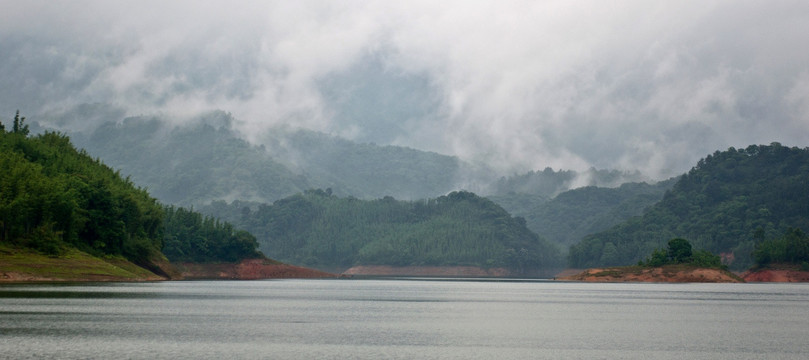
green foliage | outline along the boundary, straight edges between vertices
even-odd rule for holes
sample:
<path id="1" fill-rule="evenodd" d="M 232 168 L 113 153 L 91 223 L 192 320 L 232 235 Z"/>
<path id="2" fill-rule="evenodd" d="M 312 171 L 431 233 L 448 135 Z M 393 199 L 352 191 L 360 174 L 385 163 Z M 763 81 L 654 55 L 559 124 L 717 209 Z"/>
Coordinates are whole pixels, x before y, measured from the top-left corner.
<path id="1" fill-rule="evenodd" d="M 367 201 L 354 198 L 341 198 L 331 194 L 330 190 L 311 190 L 276 201 L 273 205 L 259 204 L 215 202 L 203 210 L 230 221 L 256 234 L 264 252 L 286 262 L 324 268 L 343 268 L 354 265 L 469 265 L 487 267 L 507 267 L 526 273 L 538 269 L 557 266 L 559 254 L 557 249 L 526 228 L 524 219 L 512 217 L 504 210 L 489 200 L 468 192 L 455 192 L 437 198 L 420 201 L 398 201 L 391 197 Z"/>
<path id="2" fill-rule="evenodd" d="M 639 183 L 627 183 L 615 188 L 607 188 L 591 186 L 565 191 L 550 199 L 544 196 L 521 193 L 512 193 L 488 197 L 503 207 L 511 214 L 525 218 L 528 228 L 553 243 L 561 245 L 566 249 L 571 245 L 579 241 L 587 235 L 603 231 L 623 222 L 632 217 L 641 215 L 643 211 L 661 200 L 665 192 L 674 185 L 674 179 L 653 184 Z M 620 264 L 620 258 L 602 255 L 606 264 Z"/>
<path id="3" fill-rule="evenodd" d="M 28 136 L 30 131 L 28 126 L 25 122 L 26 117 L 21 117 L 18 109 L 13 120 L 12 133 L 19 134 L 23 136 Z"/>
<path id="4" fill-rule="evenodd" d="M 657 267 L 674 264 L 689 264 L 696 267 L 713 268 L 718 268 L 722 267 L 720 257 L 705 250 L 692 250 L 692 245 L 686 239 L 678 238 L 669 240 L 667 249 L 655 249 L 646 261 L 640 261 L 637 265 L 651 267 Z"/>
<path id="5" fill-rule="evenodd" d="M 124 179 L 115 171 L 73 147 L 66 135 L 48 132 L 31 138 L 26 137 L 27 127 L 17 113 L 13 132 L 0 132 L 0 190 L 0 242 L 30 248 L 51 256 L 59 256 L 72 247 L 97 255 L 120 255 L 138 264 L 148 266 L 151 257 L 165 247 L 170 259 L 189 261 L 235 261 L 245 258 L 262 256 L 256 249 L 258 245 L 253 235 L 243 231 L 235 231 L 231 225 L 182 208 L 164 208 L 143 189 L 135 187 L 128 178 Z"/>
<path id="6" fill-rule="evenodd" d="M 790 228 L 780 237 L 758 243 L 754 252 L 755 263 L 759 266 L 765 266 L 771 263 L 777 263 L 800 264 L 809 262 L 809 236 L 801 230 L 797 228 Z"/>
<path id="7" fill-rule="evenodd" d="M 683 263 L 687 262 L 691 260 L 692 252 L 692 248 L 691 244 L 687 240 L 680 238 L 671 239 L 668 243 L 668 247 L 667 251 L 668 257 L 673 263 Z"/>
<path id="8" fill-rule="evenodd" d="M 263 258 L 262 254 L 256 250 L 258 246 L 256 239 L 253 235 L 245 231 L 236 231 L 231 224 L 208 216 L 203 217 L 200 213 L 180 207 L 169 206 L 164 208 L 165 214 L 165 232 L 163 252 L 170 261 L 201 262 L 234 262 L 248 258 Z"/>
<path id="9" fill-rule="evenodd" d="M 750 146 L 745 149 L 730 149 L 724 152 L 717 152 L 704 158 L 690 171 L 681 177 L 670 191 L 641 217 L 633 218 L 608 230 L 590 235 L 570 248 L 568 260 L 571 267 L 593 267 L 606 265 L 602 260 L 605 243 L 613 243 L 619 251 L 619 264 L 632 264 L 662 245 L 669 239 L 680 237 L 692 239 L 694 245 L 714 253 L 726 254 L 735 259 L 731 266 L 736 269 L 748 268 L 752 263 L 751 247 L 765 237 L 771 238 L 791 227 L 806 229 L 809 225 L 809 149 L 790 148 L 774 143 L 768 146 Z"/>
<path id="10" fill-rule="evenodd" d="M 12 131 L 0 133 L 0 205 L 0 241 L 33 248 L 50 255 L 59 255 L 68 247 L 75 247 L 93 254 L 123 255 L 132 260 L 141 261 L 160 248 L 162 241 L 162 209 L 146 191 L 136 187 L 127 179 L 122 179 L 118 173 L 74 148 L 67 137 L 61 134 L 48 132 L 31 138 L 27 138 L 28 128 L 17 113 Z"/>
<path id="11" fill-rule="evenodd" d="M 721 258 L 718 256 L 713 254 L 706 250 L 699 249 L 694 251 L 691 257 L 690 263 L 697 267 L 710 268 L 719 268 L 723 266 L 721 262 Z"/>

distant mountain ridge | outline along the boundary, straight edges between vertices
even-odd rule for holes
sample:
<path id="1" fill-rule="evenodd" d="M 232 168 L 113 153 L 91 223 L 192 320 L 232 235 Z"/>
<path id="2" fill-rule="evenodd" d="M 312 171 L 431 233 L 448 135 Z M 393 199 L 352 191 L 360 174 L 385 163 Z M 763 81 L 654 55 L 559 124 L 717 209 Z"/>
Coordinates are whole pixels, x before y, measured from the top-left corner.
<path id="1" fill-rule="evenodd" d="M 176 125 L 162 118 L 145 116 L 118 119 L 122 115 L 103 107 L 98 111 L 89 106 L 66 120 L 60 120 L 62 129 L 70 129 L 83 115 L 93 119 L 99 125 L 68 132 L 73 142 L 148 188 L 153 195 L 164 202 L 184 206 L 206 204 L 216 200 L 239 200 L 269 203 L 287 196 L 313 188 L 330 188 L 335 195 L 372 199 L 390 196 L 399 199 L 412 200 L 440 196 L 456 190 L 469 190 L 484 195 L 531 194 L 550 198 L 573 187 L 584 186 L 617 186 L 625 182 L 646 180 L 640 174 L 591 169 L 583 172 L 550 169 L 499 178 L 492 170 L 469 164 L 456 157 L 398 146 L 357 143 L 334 136 L 307 130 L 280 127 L 256 136 L 263 145 L 255 145 L 243 139 L 233 126 L 234 120 L 230 114 L 220 111 L 210 112 Z"/>

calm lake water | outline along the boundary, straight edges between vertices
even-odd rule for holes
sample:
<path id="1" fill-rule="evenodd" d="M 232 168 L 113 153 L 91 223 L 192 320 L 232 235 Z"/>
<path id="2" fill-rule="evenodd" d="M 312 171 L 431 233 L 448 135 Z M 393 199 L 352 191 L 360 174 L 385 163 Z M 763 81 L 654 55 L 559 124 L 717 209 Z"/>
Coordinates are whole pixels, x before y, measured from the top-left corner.
<path id="1" fill-rule="evenodd" d="M 0 358 L 9 359 L 179 359 L 578 359 L 809 359 L 809 284 L 598 284 L 528 281 L 488 281 L 421 279 L 391 279 L 387 280 L 308 280 L 226 281 L 0 286 Z"/>

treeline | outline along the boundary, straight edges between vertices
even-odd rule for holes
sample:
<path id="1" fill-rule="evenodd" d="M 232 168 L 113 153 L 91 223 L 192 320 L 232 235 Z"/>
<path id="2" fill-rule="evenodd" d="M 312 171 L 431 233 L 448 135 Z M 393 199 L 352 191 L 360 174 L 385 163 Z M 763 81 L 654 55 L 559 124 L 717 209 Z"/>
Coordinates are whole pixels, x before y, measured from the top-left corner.
<path id="1" fill-rule="evenodd" d="M 725 254 L 725 258 L 732 261 L 731 268 L 740 269 L 749 267 L 753 262 L 752 254 L 758 242 L 777 237 L 788 228 L 809 228 L 809 149 L 791 148 L 775 143 L 769 145 L 753 145 L 743 149 L 730 149 L 707 156 L 686 174 L 682 176 L 662 200 L 643 215 L 616 226 L 606 231 L 588 236 L 570 248 L 569 265 L 573 267 L 585 267 L 634 264 L 643 256 L 662 246 L 668 239 L 681 237 L 690 239 L 697 246 L 713 253 Z"/>
<path id="2" fill-rule="evenodd" d="M 236 261 L 244 258 L 261 257 L 255 237 L 244 231 L 236 231 L 232 225 L 183 208 L 164 207 L 144 189 L 136 186 L 127 178 L 122 178 L 119 173 L 74 147 L 66 135 L 50 132 L 31 137 L 25 119 L 17 114 L 9 130 L 0 122 L 0 227 L 0 243 L 29 248 L 57 257 L 71 246 L 96 256 L 107 255 L 122 256 L 154 271 L 153 260 L 161 257 L 161 249 L 172 261 Z"/>
<path id="3" fill-rule="evenodd" d="M 803 270 L 809 271 L 809 236 L 800 229 L 794 228 L 790 228 L 780 237 L 763 241 L 757 244 L 754 253 L 755 261 L 757 266 L 762 267 L 772 264 L 800 264 Z"/>
<path id="4" fill-rule="evenodd" d="M 235 230 L 232 224 L 208 216 L 204 216 L 198 212 L 180 207 L 169 206 L 164 208 L 165 212 L 165 232 L 163 252 L 169 260 L 187 262 L 217 262 L 222 261 L 233 262 L 248 258 L 264 258 L 263 254 L 257 250 L 258 244 L 256 238 L 248 232 L 243 230 Z"/>
<path id="5" fill-rule="evenodd" d="M 310 190 L 275 202 L 271 205 L 263 204 L 251 208 L 250 204 L 239 202 L 228 204 L 222 201 L 213 203 L 203 211 L 228 220 L 256 235 L 263 251 L 282 261 L 323 268 L 343 268 L 355 265 L 465 265 L 487 267 L 505 267 L 524 273 L 560 265 L 558 249 L 526 228 L 524 219 L 513 217 L 491 201 L 469 192 L 455 192 L 437 198 L 420 201 L 398 201 L 391 197 L 367 201 L 354 198 L 340 198 L 331 194 L 331 190 Z"/>
<path id="6" fill-rule="evenodd" d="M 580 172 L 569 170 L 562 170 L 556 171 L 548 167 L 541 171 L 532 171 L 522 174 L 517 174 L 507 177 L 501 177 L 493 186 L 493 193 L 500 196 L 510 194 L 528 194 L 551 198 L 563 192 L 574 188 L 585 187 L 616 187 L 625 183 L 645 181 L 644 177 L 638 172 L 623 172 L 615 170 L 601 170 L 593 168 Z"/>
<path id="7" fill-rule="evenodd" d="M 705 250 L 694 250 L 688 240 L 680 238 L 676 238 L 669 241 L 666 249 L 658 249 L 654 251 L 646 261 L 640 261 L 637 265 L 649 267 L 658 267 L 666 265 L 679 264 L 685 264 L 697 267 L 708 268 L 723 268 L 720 257 Z"/>
<path id="8" fill-rule="evenodd" d="M 410 199 L 421 199 L 444 194 L 456 188 L 464 164 L 455 157 L 398 146 L 383 146 L 366 143 L 357 143 L 334 136 L 302 129 L 292 130 L 280 128 L 268 133 L 265 141 L 269 153 L 281 162 L 287 161 L 289 167 L 302 169 L 306 174 L 308 180 L 316 187 L 332 188 L 334 193 L 340 196 L 352 196 L 364 199 L 372 199 L 387 196 Z"/>

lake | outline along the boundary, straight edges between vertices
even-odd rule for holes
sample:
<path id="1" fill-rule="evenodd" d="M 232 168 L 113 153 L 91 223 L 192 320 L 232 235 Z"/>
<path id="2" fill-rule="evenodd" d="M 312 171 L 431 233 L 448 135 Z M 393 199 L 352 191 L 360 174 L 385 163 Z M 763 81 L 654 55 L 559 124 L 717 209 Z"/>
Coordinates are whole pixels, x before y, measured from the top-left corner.
<path id="1" fill-rule="evenodd" d="M 809 359 L 809 284 L 600 284 L 542 281 L 451 279 L 334 279 L 328 280 L 206 281 L 138 283 L 58 284 L 17 284 L 0 286 L 0 359 L 177 359 L 647 359 Z"/>

